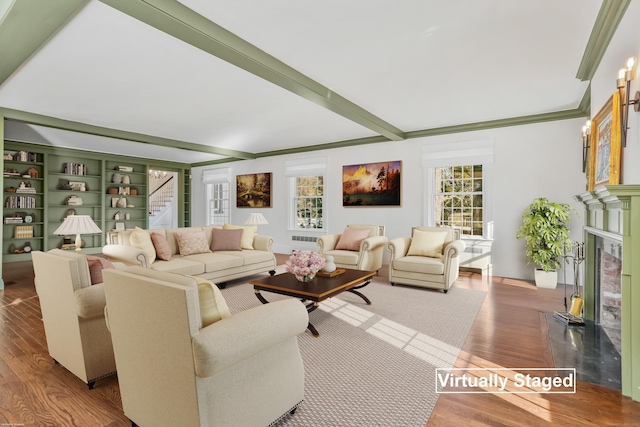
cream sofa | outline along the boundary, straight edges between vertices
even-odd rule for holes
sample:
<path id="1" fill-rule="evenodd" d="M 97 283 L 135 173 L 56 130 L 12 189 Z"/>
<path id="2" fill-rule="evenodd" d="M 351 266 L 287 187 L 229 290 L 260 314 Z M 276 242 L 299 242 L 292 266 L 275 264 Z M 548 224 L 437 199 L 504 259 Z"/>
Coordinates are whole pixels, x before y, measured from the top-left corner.
<path id="1" fill-rule="evenodd" d="M 140 267 L 130 267 L 124 271 L 104 270 L 107 320 L 112 336 L 124 414 L 137 425 L 158 427 L 169 426 L 209 427 L 220 426 L 266 426 L 293 412 L 304 398 L 304 368 L 297 337 L 307 329 L 308 315 L 303 304 L 293 298 L 254 307 L 231 315 L 219 291 L 214 303 L 205 304 L 200 289 L 203 282 L 192 277 L 163 273 Z M 212 309 L 210 304 L 215 304 L 219 319 L 209 324 L 204 322 L 203 313 Z"/>
<path id="2" fill-rule="evenodd" d="M 253 238 L 252 243 L 253 249 L 244 249 L 240 251 L 219 251 L 181 256 L 175 234 L 198 231 L 205 231 L 210 246 L 213 227 L 190 227 L 179 228 L 144 230 L 147 234 L 158 233 L 166 238 L 170 248 L 171 256 L 168 261 L 155 259 L 146 251 L 134 245 L 131 239 L 133 230 L 126 230 L 112 233 L 110 237 L 110 243 L 103 247 L 102 252 L 113 260 L 121 262 L 127 266 L 137 265 L 150 268 L 157 271 L 200 277 L 213 282 L 222 288 L 227 281 L 265 272 L 275 275 L 276 259 L 272 251 L 273 237 L 256 234 Z"/>
<path id="3" fill-rule="evenodd" d="M 54 249 L 48 252 L 32 251 L 33 266 L 35 274 L 35 287 L 39 298 L 48 350 L 52 358 L 87 384 L 91 390 L 96 380 L 115 374 L 116 368 L 111 338 L 106 326 L 104 317 L 105 297 L 103 284 L 91 285 L 88 262 L 84 255 L 58 249 Z"/>

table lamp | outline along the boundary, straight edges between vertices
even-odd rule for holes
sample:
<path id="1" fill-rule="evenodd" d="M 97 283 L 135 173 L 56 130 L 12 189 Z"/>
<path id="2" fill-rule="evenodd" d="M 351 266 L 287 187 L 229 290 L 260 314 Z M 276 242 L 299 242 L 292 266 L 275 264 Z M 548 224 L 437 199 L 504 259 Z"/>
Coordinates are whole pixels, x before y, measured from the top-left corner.
<path id="1" fill-rule="evenodd" d="M 268 224 L 267 220 L 265 218 L 262 213 L 251 213 L 245 222 L 246 225 L 253 225 Z"/>
<path id="2" fill-rule="evenodd" d="M 54 232 L 55 235 L 76 235 L 75 244 L 76 248 L 75 251 L 79 253 L 82 245 L 81 234 L 91 234 L 102 233 L 102 231 L 94 222 L 89 215 L 69 215 L 64 220 L 62 224 Z"/>

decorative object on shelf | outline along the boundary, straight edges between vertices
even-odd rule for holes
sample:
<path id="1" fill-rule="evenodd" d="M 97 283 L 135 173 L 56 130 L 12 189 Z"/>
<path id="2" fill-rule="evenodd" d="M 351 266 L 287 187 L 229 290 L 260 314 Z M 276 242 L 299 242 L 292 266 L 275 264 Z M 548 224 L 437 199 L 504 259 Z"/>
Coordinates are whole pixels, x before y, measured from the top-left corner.
<path id="1" fill-rule="evenodd" d="M 325 258 L 325 262 L 326 260 L 325 266 L 323 270 L 326 273 L 331 273 L 335 271 L 337 267 L 334 261 L 334 257 L 330 255 L 326 255 Z"/>
<path id="2" fill-rule="evenodd" d="M 16 226 L 14 232 L 14 238 L 19 239 L 32 238 L 33 236 L 33 226 L 27 226 L 23 225 L 21 226 Z"/>
<path id="3" fill-rule="evenodd" d="M 68 179 L 59 179 L 58 188 L 58 189 L 68 191 L 72 189 L 70 183 Z"/>
<path id="4" fill-rule="evenodd" d="M 64 218 L 63 216 L 62 220 L 67 217 L 71 215 L 76 215 L 76 210 L 74 209 L 68 209 L 65 211 Z"/>
<path id="5" fill-rule="evenodd" d="M 636 91 L 634 99 L 630 99 L 630 86 L 631 82 L 635 77 L 635 71 L 637 64 L 637 59 L 633 56 L 627 59 L 625 68 L 620 69 L 617 81 L 617 85 L 620 101 L 620 110 L 619 115 L 621 142 L 621 147 L 626 147 L 626 143 L 628 126 L 628 117 L 630 105 L 634 105 L 634 112 L 640 112 L 640 91 Z"/>
<path id="6" fill-rule="evenodd" d="M 129 175 L 123 175 L 122 178 L 121 183 L 126 184 L 130 184 L 130 179 Z"/>
<path id="7" fill-rule="evenodd" d="M 4 168 L 3 176 L 6 177 L 19 177 L 20 175 L 20 173 L 14 168 Z"/>
<path id="8" fill-rule="evenodd" d="M 30 242 L 26 241 L 22 249 L 24 253 L 30 253 L 32 249 Z"/>
<path id="9" fill-rule="evenodd" d="M 114 208 L 125 208 L 127 204 L 126 202 L 126 198 L 122 197 L 115 197 L 111 199 L 111 207 Z"/>
<path id="10" fill-rule="evenodd" d="M 131 218 L 131 214 L 128 212 L 125 213 L 125 218 L 123 219 L 127 220 L 130 220 Z"/>
<path id="11" fill-rule="evenodd" d="M 76 252 L 81 252 L 82 243 L 81 234 L 93 234 L 102 233 L 102 231 L 94 222 L 89 215 L 69 215 L 64 221 L 54 232 L 55 235 L 71 235 L 75 234 L 76 236 L 75 240 Z"/>
<path id="12" fill-rule="evenodd" d="M 118 166 L 117 165 L 116 170 L 124 172 L 130 172 L 128 173 L 134 172 L 134 170 L 132 166 Z"/>
<path id="13" fill-rule="evenodd" d="M 126 195 L 126 196 L 130 195 L 130 188 L 128 187 L 118 187 L 118 193 L 116 194 L 122 195 Z"/>
<path id="14" fill-rule="evenodd" d="M 28 214 L 24 216 L 23 219 L 25 223 L 32 223 L 34 220 L 34 215 L 32 214 Z"/>
<path id="15" fill-rule="evenodd" d="M 31 183 L 29 182 L 22 181 L 19 186 L 15 191 L 17 193 L 36 193 L 36 188 L 31 186 Z"/>
<path id="16" fill-rule="evenodd" d="M 27 170 L 27 175 L 31 178 L 35 179 L 39 178 L 39 170 L 35 168 L 32 167 Z"/>
<path id="17" fill-rule="evenodd" d="M 588 162 L 590 146 L 590 142 L 591 128 L 592 124 L 591 120 L 587 120 L 585 125 L 583 126 L 582 131 L 583 153 L 582 158 L 583 163 L 582 164 L 582 173 L 586 172 L 586 169 Z"/>
<path id="18" fill-rule="evenodd" d="M 74 163 L 68 162 L 63 164 L 63 172 L 64 174 L 75 175 L 86 175 L 87 173 L 87 169 L 85 165 L 80 163 Z"/>
<path id="19" fill-rule="evenodd" d="M 13 213 L 12 215 L 4 218 L 4 223 L 7 224 L 20 224 L 24 222 L 24 220 L 21 214 L 19 213 Z"/>
<path id="20" fill-rule="evenodd" d="M 73 195 L 66 198 L 65 202 L 66 205 L 78 206 L 82 206 L 83 204 L 83 200 L 82 198 L 78 196 Z"/>
<path id="21" fill-rule="evenodd" d="M 136 196 L 138 193 L 137 189 L 132 187 L 131 189 L 130 187 L 130 195 L 132 196 Z"/>
<path id="22" fill-rule="evenodd" d="M 108 194 L 115 195 L 119 194 L 118 193 L 118 187 L 109 187 L 108 190 Z"/>
<path id="23" fill-rule="evenodd" d="M 125 223 L 122 221 L 120 221 L 115 223 L 115 230 L 118 231 L 124 231 L 125 229 Z"/>
<path id="24" fill-rule="evenodd" d="M 120 211 L 119 211 L 114 214 L 114 220 L 117 221 L 121 219 L 122 215 Z"/>
<path id="25" fill-rule="evenodd" d="M 135 205 L 131 204 L 127 204 L 126 207 L 129 208 L 135 208 Z"/>
<path id="26" fill-rule="evenodd" d="M 111 182 L 114 183 L 121 183 L 122 181 L 122 174 L 116 173 L 115 172 L 112 176 L 112 178 Z"/>
<path id="27" fill-rule="evenodd" d="M 83 192 L 88 190 L 87 186 L 85 182 L 73 181 L 69 181 L 69 185 L 73 191 L 83 191 Z"/>
<path id="28" fill-rule="evenodd" d="M 295 275 L 296 279 L 302 282 L 308 282 L 314 279 L 317 272 L 324 268 L 326 262 L 325 258 L 321 257 L 318 253 L 306 250 L 294 250 L 285 265 L 285 270 Z"/>

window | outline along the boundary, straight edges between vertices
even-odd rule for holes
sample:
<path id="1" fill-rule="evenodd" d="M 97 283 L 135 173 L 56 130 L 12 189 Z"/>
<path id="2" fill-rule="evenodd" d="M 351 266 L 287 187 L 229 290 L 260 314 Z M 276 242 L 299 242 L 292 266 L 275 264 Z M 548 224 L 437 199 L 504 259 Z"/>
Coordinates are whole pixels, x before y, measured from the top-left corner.
<path id="1" fill-rule="evenodd" d="M 438 167 L 434 168 L 435 173 L 434 212 L 436 226 L 454 227 L 460 229 L 463 235 L 483 236 L 483 165 L 463 165 L 459 166 Z"/>
<path id="2" fill-rule="evenodd" d="M 218 183 L 208 184 L 208 210 L 209 214 L 208 219 L 208 225 L 222 225 L 230 222 L 229 195 L 229 189 L 230 185 L 227 181 L 223 183 Z"/>
<path id="3" fill-rule="evenodd" d="M 295 218 L 294 229 L 322 229 L 324 221 L 323 212 L 324 180 L 324 176 L 299 176 L 292 178 L 295 188 L 295 193 L 293 197 L 293 203 L 295 211 Z"/>

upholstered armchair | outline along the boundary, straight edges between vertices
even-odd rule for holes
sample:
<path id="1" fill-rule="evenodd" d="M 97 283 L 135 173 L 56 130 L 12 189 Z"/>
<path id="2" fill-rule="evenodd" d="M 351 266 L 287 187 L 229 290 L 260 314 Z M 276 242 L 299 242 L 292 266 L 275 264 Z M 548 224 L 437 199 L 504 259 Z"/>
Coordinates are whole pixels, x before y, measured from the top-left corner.
<path id="1" fill-rule="evenodd" d="M 381 268 L 385 244 L 389 241 L 385 235 L 385 230 L 384 226 L 372 225 L 363 225 L 349 224 L 341 234 L 330 234 L 319 237 L 317 241 L 320 255 L 333 255 L 336 267 L 369 271 L 376 271 Z"/>
<path id="2" fill-rule="evenodd" d="M 465 244 L 460 238 L 460 233 L 459 229 L 436 227 L 412 227 L 412 237 L 397 238 L 392 240 L 387 244 L 387 248 L 391 253 L 389 268 L 389 280 L 393 286 L 397 283 L 430 288 L 441 289 L 446 294 L 457 278 L 459 273 L 459 255 L 465 250 Z"/>
<path id="3" fill-rule="evenodd" d="M 87 384 L 89 389 L 93 388 L 95 381 L 115 373 L 116 369 L 111 337 L 105 323 L 104 315 L 105 299 L 103 284 L 91 284 L 91 277 L 86 256 L 72 252 L 55 249 L 48 252 L 34 251 L 32 255 L 36 291 L 39 298 L 48 350 L 53 359 Z"/>
<path id="4" fill-rule="evenodd" d="M 287 299 L 255 307 L 232 315 L 229 310 L 219 289 L 205 279 L 151 270 L 141 267 L 130 267 L 122 271 L 112 270 L 104 271 L 107 321 L 112 335 L 123 409 L 126 416 L 134 423 L 141 426 L 266 426 L 295 411 L 304 396 L 304 370 L 296 336 L 307 329 L 308 314 L 303 304 L 295 299 Z"/>

